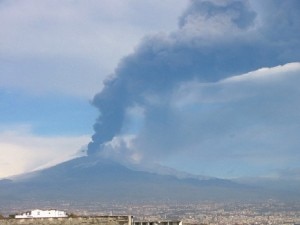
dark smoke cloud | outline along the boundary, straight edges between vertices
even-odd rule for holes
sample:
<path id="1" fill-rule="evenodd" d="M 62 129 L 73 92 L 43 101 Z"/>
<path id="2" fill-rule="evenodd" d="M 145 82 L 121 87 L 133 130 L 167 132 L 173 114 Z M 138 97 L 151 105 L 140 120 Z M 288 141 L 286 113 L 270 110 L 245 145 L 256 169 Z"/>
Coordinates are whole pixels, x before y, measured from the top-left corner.
<path id="1" fill-rule="evenodd" d="M 162 118 L 163 122 L 172 129 L 177 129 L 173 121 L 168 121 L 170 112 L 166 98 L 183 82 L 194 80 L 208 82 L 218 81 L 229 76 L 240 74 L 263 67 L 270 67 L 300 59 L 298 51 L 292 49 L 288 39 L 283 38 L 281 45 L 276 44 L 279 38 L 286 37 L 295 29 L 299 29 L 292 25 L 288 28 L 284 28 L 286 33 L 282 34 L 279 27 L 276 33 L 276 20 L 281 22 L 281 18 L 270 17 L 273 13 L 258 15 L 264 11 L 256 11 L 257 4 L 251 5 L 249 1 L 242 0 L 220 1 L 208 1 L 194 0 L 180 19 L 178 30 L 168 35 L 158 35 L 145 38 L 133 54 L 129 55 L 121 61 L 112 78 L 106 82 L 103 90 L 94 97 L 93 104 L 99 109 L 100 115 L 94 126 L 95 133 L 88 147 L 88 155 L 94 155 L 102 150 L 104 144 L 110 141 L 122 131 L 126 110 L 131 107 L 138 105 L 145 109 L 145 118 Z M 276 6 L 283 4 L 279 1 L 266 1 L 265 4 L 269 4 L 274 11 L 284 13 Z M 160 104 L 153 105 L 147 97 L 153 95 L 158 97 Z M 284 1 L 288 8 L 294 5 L 299 6 L 298 1 Z M 295 18 L 291 18 L 291 23 L 300 18 L 296 14 Z M 293 44 L 299 45 L 299 41 L 294 40 Z"/>
<path id="2" fill-rule="evenodd" d="M 246 29 L 254 24 L 254 20 L 256 16 L 255 12 L 249 8 L 248 2 L 243 0 L 229 1 L 225 4 L 220 1 L 206 1 L 192 0 L 192 5 L 182 16 L 179 21 L 179 26 L 182 27 L 186 24 L 189 23 L 189 19 L 193 19 L 199 16 L 204 16 L 207 20 L 218 15 L 229 15 L 231 22 L 241 29 Z"/>

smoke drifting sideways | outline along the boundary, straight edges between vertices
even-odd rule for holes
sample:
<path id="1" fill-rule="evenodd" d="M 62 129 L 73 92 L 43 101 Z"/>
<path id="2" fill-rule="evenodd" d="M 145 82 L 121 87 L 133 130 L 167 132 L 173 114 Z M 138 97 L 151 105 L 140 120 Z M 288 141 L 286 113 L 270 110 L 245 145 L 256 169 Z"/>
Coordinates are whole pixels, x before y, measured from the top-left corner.
<path id="1" fill-rule="evenodd" d="M 132 107 L 139 106 L 144 110 L 145 118 L 154 117 L 158 114 L 162 117 L 167 117 L 169 111 L 167 98 L 181 83 L 193 80 L 201 82 L 214 82 L 227 77 L 244 73 L 264 67 L 271 67 L 300 59 L 300 53 L 293 46 L 299 46 L 299 39 L 295 24 L 299 24 L 299 4 L 298 0 L 284 1 L 275 1 L 271 0 L 261 1 L 232 0 L 218 1 L 192 0 L 188 8 L 179 19 L 178 29 L 170 34 L 161 34 L 145 37 L 133 53 L 122 60 L 116 69 L 111 79 L 106 82 L 103 90 L 94 97 L 93 105 L 98 108 L 100 114 L 94 126 L 94 134 L 88 146 L 88 156 L 94 156 L 101 152 L 105 144 L 121 133 L 125 122 L 126 111 Z M 157 96 L 161 104 L 155 104 L 148 98 L 152 95 Z M 282 18 L 293 20 L 281 27 Z M 264 7 L 273 11 L 264 12 Z M 282 15 L 276 18 L 272 15 Z"/>

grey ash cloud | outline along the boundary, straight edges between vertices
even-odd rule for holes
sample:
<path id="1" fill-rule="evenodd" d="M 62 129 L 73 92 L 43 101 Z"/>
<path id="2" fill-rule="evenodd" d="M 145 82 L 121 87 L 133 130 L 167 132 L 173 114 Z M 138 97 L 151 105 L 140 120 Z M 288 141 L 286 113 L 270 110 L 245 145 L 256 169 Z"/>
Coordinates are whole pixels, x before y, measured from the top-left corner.
<path id="1" fill-rule="evenodd" d="M 179 19 L 178 29 L 172 33 L 152 35 L 144 38 L 134 52 L 120 62 L 111 78 L 107 80 L 102 91 L 93 98 L 93 105 L 98 108 L 100 114 L 94 126 L 95 132 L 88 147 L 88 155 L 100 154 L 103 149 L 104 145 L 123 132 L 126 120 L 126 113 L 130 108 L 139 107 L 143 109 L 144 115 L 144 126 L 136 141 L 137 147 L 145 139 L 162 144 L 166 149 L 161 151 L 172 152 L 172 148 L 178 144 L 176 134 L 178 119 L 170 103 L 173 95 L 181 85 L 187 82 L 212 83 L 230 77 L 259 69 L 263 67 L 271 67 L 300 60 L 299 49 L 299 20 L 299 1 L 244 1 L 238 0 L 210 1 L 194 0 Z M 274 17 L 274 14 L 279 14 L 285 17 Z M 161 139 L 156 135 L 150 136 L 154 132 L 160 135 Z M 268 7 L 268 12 L 263 12 L 264 7 Z"/>

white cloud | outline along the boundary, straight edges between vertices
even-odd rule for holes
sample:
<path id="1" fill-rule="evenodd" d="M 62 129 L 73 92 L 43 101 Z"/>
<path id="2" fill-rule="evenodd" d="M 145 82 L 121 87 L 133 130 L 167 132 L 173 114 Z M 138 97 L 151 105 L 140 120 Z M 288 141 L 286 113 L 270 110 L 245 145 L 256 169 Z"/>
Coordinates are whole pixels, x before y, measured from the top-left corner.
<path id="1" fill-rule="evenodd" d="M 188 1 L 182 1 L 175 5 L 169 0 L 162 3 L 158 1 L 144 1 L 130 0 L 126 1 L 116 0 L 90 1 L 60 1 L 54 0 L 38 1 L 31 0 L 27 1 L 0 1 L 0 24 L 1 28 L 0 41 L 0 65 L 3 69 L 0 75 L 0 87 L 17 88 L 32 92 L 60 92 L 78 96 L 91 97 L 101 89 L 102 82 L 108 74 L 112 73 L 120 58 L 131 52 L 136 44 L 146 33 L 171 29 L 176 26 L 176 18 Z"/>
<path id="2" fill-rule="evenodd" d="M 276 96 L 284 94 L 276 92 L 282 88 L 287 89 L 292 88 L 290 91 L 297 88 L 297 83 L 290 81 L 299 78 L 300 63 L 295 62 L 270 68 L 263 68 L 240 75 L 230 77 L 214 83 L 204 83 L 196 81 L 185 82 L 178 90 L 174 96 L 174 104 L 178 107 L 184 107 L 184 105 L 202 103 L 221 103 L 234 101 L 243 98 L 258 96 L 267 92 L 271 95 L 275 94 Z"/>
<path id="3" fill-rule="evenodd" d="M 223 80 L 219 83 L 228 83 L 237 81 L 244 82 L 255 81 L 262 82 L 263 80 L 266 82 L 274 82 L 274 81 L 278 82 L 278 79 L 288 79 L 289 76 L 294 76 L 299 74 L 300 64 L 300 63 L 296 62 L 292 63 L 289 63 L 285 65 L 281 65 L 271 68 L 262 68 L 242 75 L 236 76 L 231 77 Z"/>
<path id="4" fill-rule="evenodd" d="M 100 154 L 103 157 L 112 159 L 122 163 L 137 164 L 141 162 L 142 158 L 142 157 L 141 153 L 136 150 L 133 145 L 133 143 L 136 137 L 135 135 L 124 135 L 122 136 L 118 136 L 113 138 L 113 140 L 107 143 L 106 144 L 103 150 Z"/>
<path id="5" fill-rule="evenodd" d="M 33 134 L 27 126 L 23 127 L 12 128 L 0 133 L 0 147 L 1 151 L 0 166 L 0 178 L 2 178 L 51 166 L 83 154 L 80 150 L 88 143 L 90 137 L 86 135 L 76 136 L 44 137 Z"/>
<path id="6" fill-rule="evenodd" d="M 139 150 L 144 158 L 155 161 L 170 162 L 174 158 L 174 163 L 182 161 L 196 164 L 195 168 L 202 172 L 205 166 L 206 171 L 213 170 L 221 165 L 236 165 L 226 176 L 240 175 L 246 172 L 250 175 L 264 174 L 282 168 L 293 166 L 300 158 L 298 148 L 300 144 L 298 135 L 300 131 L 299 125 L 300 117 L 299 113 L 300 109 L 299 99 L 300 93 L 298 86 L 300 82 L 300 63 L 292 63 L 272 68 L 265 68 L 238 76 L 234 76 L 214 83 L 203 83 L 195 81 L 183 84 L 173 97 L 167 110 L 162 110 L 169 113 L 160 116 L 161 119 L 145 116 L 145 125 L 141 131 L 136 137 L 134 148 Z M 178 163 L 178 168 L 185 170 L 187 165 Z"/>

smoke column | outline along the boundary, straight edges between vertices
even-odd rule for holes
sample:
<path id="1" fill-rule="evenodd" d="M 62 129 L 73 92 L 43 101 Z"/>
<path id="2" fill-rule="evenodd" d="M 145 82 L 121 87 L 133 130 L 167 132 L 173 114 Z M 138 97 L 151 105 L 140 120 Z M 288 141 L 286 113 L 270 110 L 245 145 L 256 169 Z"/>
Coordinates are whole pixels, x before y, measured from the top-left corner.
<path id="1" fill-rule="evenodd" d="M 299 53 L 285 51 L 291 40 L 282 40 L 281 46 L 275 46 L 272 41 L 281 38 L 282 32 L 280 26 L 276 26 L 276 18 L 270 19 L 271 15 L 259 15 L 249 1 L 242 0 L 220 1 L 210 1 L 194 0 L 178 21 L 178 30 L 166 35 L 158 35 L 145 38 L 134 53 L 123 59 L 117 68 L 113 77 L 105 83 L 104 89 L 93 98 L 93 105 L 98 108 L 100 114 L 94 126 L 94 134 L 88 146 L 88 155 L 94 155 L 101 151 L 103 144 L 110 141 L 122 131 L 126 110 L 134 105 L 138 105 L 144 108 L 146 112 L 151 113 L 150 106 L 145 99 L 148 94 L 165 95 L 172 92 L 180 83 L 194 79 L 205 82 L 213 82 L 231 75 L 245 73 L 263 67 L 269 67 L 289 62 L 293 59 L 299 59 Z M 295 1 L 263 1 L 263 4 L 271 6 L 282 13 L 289 13 L 288 8 L 294 5 L 300 5 Z M 274 33 L 271 37 L 267 34 L 270 30 Z M 290 30 L 283 31 L 289 32 L 296 28 L 292 26 Z M 299 41 L 299 37 L 294 37 L 295 41 Z M 252 1 L 258 4 L 260 1 Z M 300 17 L 295 15 L 296 20 Z M 258 24 L 258 15 L 260 19 Z"/>

